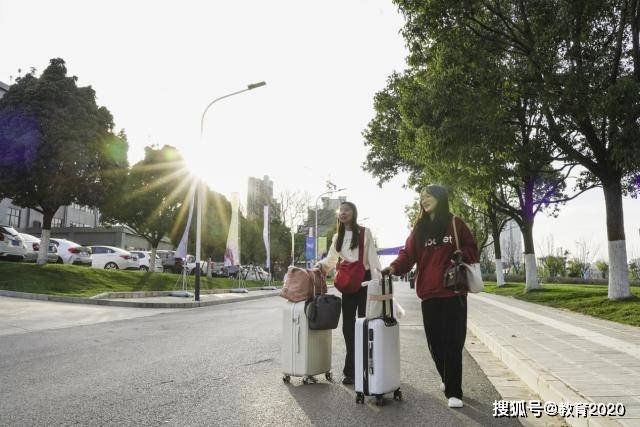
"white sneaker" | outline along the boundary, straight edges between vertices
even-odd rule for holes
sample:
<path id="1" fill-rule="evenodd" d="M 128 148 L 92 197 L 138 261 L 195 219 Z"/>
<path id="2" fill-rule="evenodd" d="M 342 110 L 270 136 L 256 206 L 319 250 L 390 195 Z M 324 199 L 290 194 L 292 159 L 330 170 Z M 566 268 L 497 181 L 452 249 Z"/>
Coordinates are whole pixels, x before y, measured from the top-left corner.
<path id="1" fill-rule="evenodd" d="M 440 389 L 441 391 L 445 391 L 446 388 L 444 383 L 442 381 L 440 384 Z"/>
<path id="2" fill-rule="evenodd" d="M 463 403 L 462 400 L 459 399 L 454 397 L 450 397 L 448 400 L 448 407 L 453 408 L 461 408 L 463 407 Z"/>

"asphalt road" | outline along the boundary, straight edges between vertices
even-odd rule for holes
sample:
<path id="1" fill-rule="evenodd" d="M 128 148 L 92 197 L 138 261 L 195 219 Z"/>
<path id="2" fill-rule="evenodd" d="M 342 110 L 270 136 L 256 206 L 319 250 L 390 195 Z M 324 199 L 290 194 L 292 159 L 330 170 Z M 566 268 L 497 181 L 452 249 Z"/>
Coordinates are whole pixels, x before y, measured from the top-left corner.
<path id="1" fill-rule="evenodd" d="M 447 408 L 435 368 L 427 350 L 417 299 L 404 283 L 396 287 L 396 293 L 408 314 L 401 322 L 402 387 L 404 398 L 403 402 L 388 401 L 385 407 L 376 407 L 369 398 L 366 405 L 356 405 L 354 389 L 339 383 L 344 355 L 344 345 L 339 328 L 333 334 L 334 372 L 337 382 L 332 384 L 320 379 L 318 384 L 302 385 L 300 379 L 292 379 L 292 384 L 283 384 L 280 367 L 281 325 L 283 302 L 279 297 L 163 313 L 152 316 L 47 330 L 43 330 L 0 336 L 0 425 L 357 425 L 520 425 L 513 419 L 495 419 L 491 416 L 493 402 L 499 395 L 470 356 L 465 353 L 463 385 L 465 408 L 455 410 Z"/>

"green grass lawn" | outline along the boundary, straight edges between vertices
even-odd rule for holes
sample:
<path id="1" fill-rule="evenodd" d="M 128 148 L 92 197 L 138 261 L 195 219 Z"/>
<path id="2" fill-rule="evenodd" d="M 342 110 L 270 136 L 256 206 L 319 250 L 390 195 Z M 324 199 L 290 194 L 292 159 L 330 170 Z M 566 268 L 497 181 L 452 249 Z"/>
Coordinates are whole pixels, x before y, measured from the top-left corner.
<path id="1" fill-rule="evenodd" d="M 515 284 L 509 283 L 502 287 L 498 288 L 495 282 L 485 282 L 485 292 L 512 297 L 525 301 L 541 304 L 557 308 L 562 308 L 604 319 L 640 327 L 640 289 L 632 286 L 631 291 L 634 297 L 628 300 L 620 301 L 610 301 L 607 297 L 607 286 L 597 285 L 579 285 L 543 284 L 541 289 L 524 293 L 524 284 Z"/>
<path id="2" fill-rule="evenodd" d="M 180 289 L 176 285 L 179 275 L 168 273 L 147 273 L 140 271 L 103 270 L 80 266 L 55 264 L 49 264 L 45 266 L 38 266 L 32 263 L 0 262 L 0 290 L 82 297 L 89 297 L 106 292 L 160 291 Z M 226 289 L 234 287 L 232 280 L 223 278 L 213 278 L 201 277 L 201 289 Z M 263 286 L 265 282 L 246 281 L 246 287 L 258 287 Z M 194 277 L 190 275 L 189 282 L 193 289 Z"/>

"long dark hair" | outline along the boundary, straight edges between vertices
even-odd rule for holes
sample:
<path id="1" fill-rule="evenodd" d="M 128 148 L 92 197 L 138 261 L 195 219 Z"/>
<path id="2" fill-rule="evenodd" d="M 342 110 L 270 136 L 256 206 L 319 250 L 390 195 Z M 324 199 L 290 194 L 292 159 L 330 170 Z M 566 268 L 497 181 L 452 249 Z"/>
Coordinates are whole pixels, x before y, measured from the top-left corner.
<path id="1" fill-rule="evenodd" d="M 413 228 L 413 232 L 416 248 L 424 246 L 427 239 L 435 239 L 437 245 L 441 245 L 446 232 L 452 219 L 451 211 L 450 213 L 448 191 L 445 187 L 438 185 L 429 185 L 422 189 L 437 200 L 434 219 L 432 221 L 429 214 L 424 209 L 420 200 L 420 215 Z"/>
<path id="2" fill-rule="evenodd" d="M 352 237 L 350 247 L 352 250 L 359 246 L 359 238 L 360 228 L 357 223 L 357 209 L 354 203 L 346 201 L 340 204 L 350 206 L 353 212 L 352 219 L 350 225 L 352 232 Z M 336 242 L 336 251 L 341 252 L 344 239 L 345 230 L 346 228 L 344 224 L 338 220 L 337 228 L 338 230 L 338 234 Z"/>

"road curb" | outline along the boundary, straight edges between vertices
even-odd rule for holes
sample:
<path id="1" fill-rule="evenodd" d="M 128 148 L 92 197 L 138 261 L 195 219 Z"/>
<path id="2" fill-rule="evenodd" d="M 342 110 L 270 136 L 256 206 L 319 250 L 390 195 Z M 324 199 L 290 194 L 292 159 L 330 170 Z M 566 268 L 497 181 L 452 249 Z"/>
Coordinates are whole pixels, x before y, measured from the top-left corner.
<path id="1" fill-rule="evenodd" d="M 503 345 L 489 333 L 476 324 L 472 319 L 468 317 L 467 324 L 468 329 L 499 359 L 513 372 L 533 391 L 544 401 L 563 402 L 592 402 L 590 399 L 578 393 L 537 363 L 524 355 L 514 347 L 510 345 Z M 568 417 L 563 420 L 568 424 L 573 426 L 588 427 L 595 426 L 602 427 L 621 426 L 616 420 L 609 418 L 592 417 L 584 418 Z"/>
<path id="2" fill-rule="evenodd" d="M 90 299 L 121 299 L 154 297 L 169 296 L 179 290 L 172 290 L 170 291 L 147 291 L 125 292 L 109 292 L 103 293 L 90 297 Z M 207 289 L 199 291 L 201 295 L 219 294 L 226 293 L 230 293 L 232 289 Z M 250 292 L 263 290 L 260 288 L 245 288 Z"/>
<path id="3" fill-rule="evenodd" d="M 272 297 L 280 294 L 279 289 L 268 294 L 254 295 L 230 299 L 203 301 L 195 301 L 176 303 L 145 302 L 129 301 L 115 301 L 104 299 L 96 299 L 76 297 L 68 297 L 55 295 L 37 294 L 21 292 L 0 290 L 0 296 L 45 301 L 108 306 L 144 308 L 193 308 L 253 300 Z"/>

